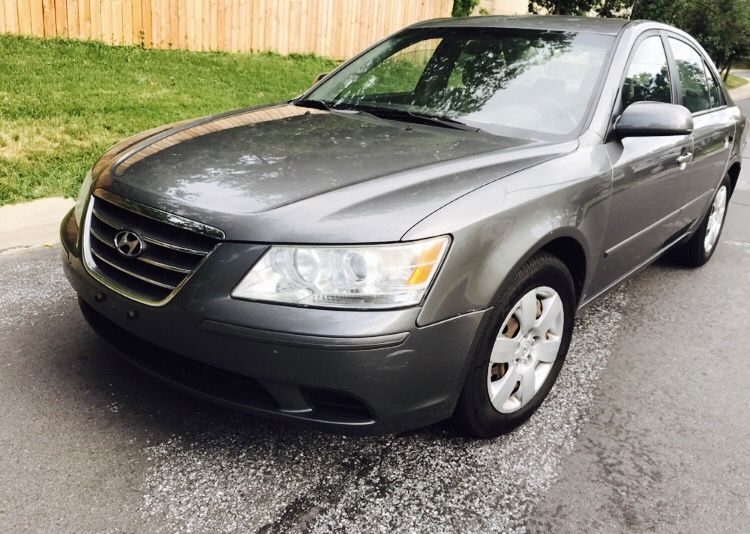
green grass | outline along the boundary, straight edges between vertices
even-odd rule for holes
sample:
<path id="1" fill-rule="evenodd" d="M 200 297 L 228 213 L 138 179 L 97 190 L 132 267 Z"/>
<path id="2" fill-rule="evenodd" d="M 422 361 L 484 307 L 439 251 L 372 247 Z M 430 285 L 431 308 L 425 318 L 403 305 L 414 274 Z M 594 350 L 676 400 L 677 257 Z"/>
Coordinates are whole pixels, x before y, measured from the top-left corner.
<path id="1" fill-rule="evenodd" d="M 85 172 L 107 148 L 125 137 L 161 124 L 250 105 L 280 101 L 296 95 L 308 87 L 316 74 L 330 70 L 335 62 L 311 56 L 282 56 L 271 54 L 240 54 L 145 50 L 135 47 L 113 47 L 101 44 L 59 40 L 42 40 L 0 35 L 0 205 L 29 199 L 58 195 L 75 196 Z"/>
<path id="2" fill-rule="evenodd" d="M 748 80 L 744 78 L 730 74 L 727 79 L 726 84 L 727 88 L 732 89 L 737 88 L 744 85 L 748 83 Z"/>

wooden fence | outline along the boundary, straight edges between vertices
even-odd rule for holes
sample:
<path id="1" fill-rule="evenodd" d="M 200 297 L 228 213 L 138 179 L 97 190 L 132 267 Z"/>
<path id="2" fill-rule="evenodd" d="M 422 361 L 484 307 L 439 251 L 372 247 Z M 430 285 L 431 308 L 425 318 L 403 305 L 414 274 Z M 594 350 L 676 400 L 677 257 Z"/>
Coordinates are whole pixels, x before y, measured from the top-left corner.
<path id="1" fill-rule="evenodd" d="M 336 58 L 349 57 L 381 38 L 402 27 L 421 20 L 450 15 L 453 0 L 0 0 L 0 32 L 47 37 L 64 37 L 76 39 L 90 39 L 118 45 L 141 45 L 146 47 L 197 50 L 247 51 L 275 51 L 281 53 L 311 53 Z"/>

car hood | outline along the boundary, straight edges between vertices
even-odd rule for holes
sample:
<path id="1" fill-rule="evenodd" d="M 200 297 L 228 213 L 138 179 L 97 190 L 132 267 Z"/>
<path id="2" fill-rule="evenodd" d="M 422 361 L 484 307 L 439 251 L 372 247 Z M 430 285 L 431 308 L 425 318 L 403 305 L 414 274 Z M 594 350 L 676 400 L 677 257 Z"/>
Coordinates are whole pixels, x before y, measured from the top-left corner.
<path id="1" fill-rule="evenodd" d="M 474 132 L 384 120 L 365 114 L 322 111 L 286 104 L 232 112 L 177 124 L 144 133 L 114 147 L 94 166 L 95 187 L 223 230 L 228 240 L 274 242 L 305 242 L 328 243 L 397 241 L 416 223 L 453 200 L 485 184 L 532 165 L 576 149 L 576 141 L 553 144 Z"/>

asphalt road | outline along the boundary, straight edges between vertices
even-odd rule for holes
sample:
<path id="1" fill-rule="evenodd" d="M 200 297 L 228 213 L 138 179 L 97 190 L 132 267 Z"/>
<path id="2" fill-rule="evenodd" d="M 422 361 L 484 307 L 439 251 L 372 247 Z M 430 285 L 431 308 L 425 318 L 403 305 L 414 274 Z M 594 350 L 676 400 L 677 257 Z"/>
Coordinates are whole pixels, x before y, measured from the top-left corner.
<path id="1" fill-rule="evenodd" d="M 0 254 L 0 531 L 85 532 L 261 531 L 270 532 L 485 532 L 489 531 L 546 532 L 748 532 L 750 525 L 750 321 L 750 173 L 745 174 L 733 199 L 721 243 L 712 261 L 701 270 L 686 270 L 660 260 L 580 318 L 569 358 L 550 398 L 524 427 L 495 441 L 468 441 L 446 424 L 403 435 L 378 438 L 346 438 L 301 427 L 275 423 L 218 408 L 165 387 L 132 369 L 96 338 L 83 321 L 60 268 L 57 248 Z"/>

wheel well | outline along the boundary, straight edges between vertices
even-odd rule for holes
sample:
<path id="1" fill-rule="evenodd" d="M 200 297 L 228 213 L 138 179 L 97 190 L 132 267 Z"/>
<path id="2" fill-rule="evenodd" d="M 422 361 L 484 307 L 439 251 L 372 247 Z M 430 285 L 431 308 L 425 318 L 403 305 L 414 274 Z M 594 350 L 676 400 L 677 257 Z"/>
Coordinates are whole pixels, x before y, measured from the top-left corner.
<path id="1" fill-rule="evenodd" d="M 560 237 L 544 245 L 541 249 L 559 258 L 566 266 L 571 273 L 576 291 L 576 297 L 580 301 L 586 276 L 586 257 L 584 249 L 576 239 L 569 237 Z"/>
<path id="2" fill-rule="evenodd" d="M 730 178 L 730 197 L 733 192 L 737 183 L 740 174 L 741 166 L 740 162 L 736 162 L 728 169 L 728 174 Z"/>

